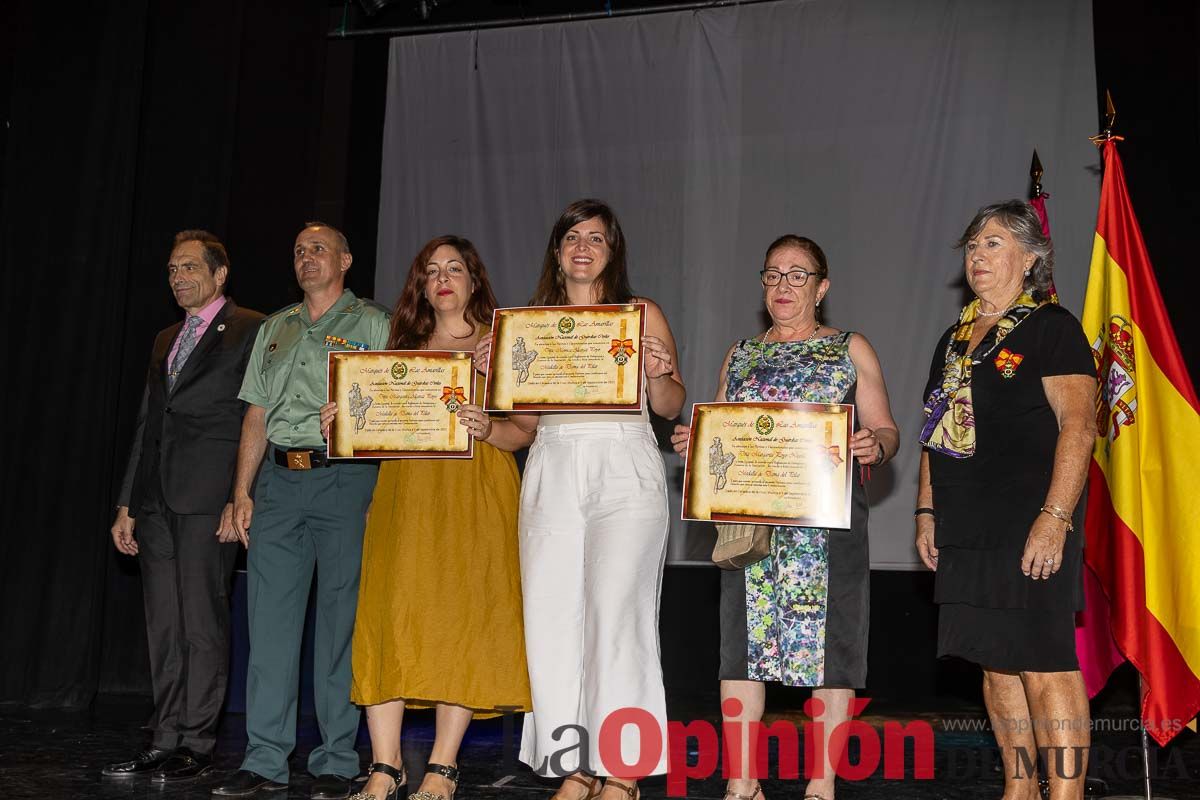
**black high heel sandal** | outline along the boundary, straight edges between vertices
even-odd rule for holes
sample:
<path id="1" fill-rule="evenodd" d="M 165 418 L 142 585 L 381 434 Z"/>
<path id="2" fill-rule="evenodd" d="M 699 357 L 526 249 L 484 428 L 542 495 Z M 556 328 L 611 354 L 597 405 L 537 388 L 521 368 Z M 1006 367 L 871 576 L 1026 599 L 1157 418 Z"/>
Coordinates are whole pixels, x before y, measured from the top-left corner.
<path id="1" fill-rule="evenodd" d="M 460 774 L 458 768 L 429 762 L 426 769 L 426 774 L 437 774 L 450 780 L 454 785 L 448 797 L 434 792 L 424 791 L 418 791 L 409 795 L 408 800 L 452 800 L 457 789 Z"/>
<path id="2" fill-rule="evenodd" d="M 393 785 L 384 797 L 380 798 L 372 792 L 358 792 L 351 795 L 347 800 L 388 800 L 396 796 L 401 786 L 407 785 L 407 777 L 402 765 L 399 770 L 389 764 L 378 762 L 370 765 L 367 773 L 368 777 L 377 772 L 386 775 L 392 779 Z"/>

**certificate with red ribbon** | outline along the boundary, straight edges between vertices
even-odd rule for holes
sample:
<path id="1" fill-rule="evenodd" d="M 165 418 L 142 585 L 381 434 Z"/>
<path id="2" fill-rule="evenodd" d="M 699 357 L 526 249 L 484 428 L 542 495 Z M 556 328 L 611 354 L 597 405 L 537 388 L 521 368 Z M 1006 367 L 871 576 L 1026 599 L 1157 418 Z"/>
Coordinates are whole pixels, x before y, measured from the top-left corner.
<path id="1" fill-rule="evenodd" d="M 853 462 L 848 445 L 854 428 L 854 405 L 842 404 L 742 402 L 694 404 L 683 491 L 683 519 L 841 529 L 850 527 Z"/>
<path id="2" fill-rule="evenodd" d="M 472 353 L 455 351 L 338 351 L 329 353 L 329 400 L 339 404 L 328 440 L 329 458 L 472 458 L 474 441 L 455 413 L 464 405 L 474 402 L 475 392 Z"/>
<path id="3" fill-rule="evenodd" d="M 495 310 L 493 321 L 493 341 L 488 371 L 485 408 L 496 411 L 640 411 L 643 403 L 642 340 L 645 322 L 645 303 L 608 305 L 505 308 Z"/>

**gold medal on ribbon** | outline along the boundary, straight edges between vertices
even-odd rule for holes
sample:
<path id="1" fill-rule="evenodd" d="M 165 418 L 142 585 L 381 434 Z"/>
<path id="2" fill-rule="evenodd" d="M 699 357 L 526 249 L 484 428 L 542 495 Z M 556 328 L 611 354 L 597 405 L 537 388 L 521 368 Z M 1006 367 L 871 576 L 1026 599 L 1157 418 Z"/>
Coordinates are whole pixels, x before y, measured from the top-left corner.
<path id="1" fill-rule="evenodd" d="M 617 367 L 617 378 L 616 382 L 617 396 L 620 398 L 624 397 L 624 370 L 634 352 L 633 342 L 631 338 L 626 338 L 628 321 L 622 318 L 619 323 L 619 333 L 618 338 L 612 339 L 609 354 L 613 356 Z"/>

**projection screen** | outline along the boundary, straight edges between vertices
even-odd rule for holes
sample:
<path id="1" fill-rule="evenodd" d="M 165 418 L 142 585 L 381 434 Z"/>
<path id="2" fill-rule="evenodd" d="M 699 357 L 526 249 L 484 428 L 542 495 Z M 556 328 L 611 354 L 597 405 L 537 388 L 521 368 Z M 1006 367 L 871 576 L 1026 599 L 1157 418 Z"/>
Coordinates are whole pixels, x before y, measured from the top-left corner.
<path id="1" fill-rule="evenodd" d="M 1097 155 L 1087 137 L 1097 129 L 1090 0 L 988 2 L 790 1 L 706 10 L 401 38 L 392 40 L 381 183 L 376 299 L 394 304 L 413 256 L 427 239 L 446 232 L 467 236 L 479 247 L 502 305 L 523 305 L 532 292 L 551 225 L 565 204 L 580 197 L 602 197 L 616 208 L 628 240 L 634 290 L 661 303 L 677 339 L 689 402 L 713 400 L 719 363 L 732 342 L 765 330 L 758 275 L 767 243 L 786 231 L 812 237 L 828 254 L 832 287 L 822 307 L 827 324 L 865 334 L 879 353 L 902 439 L 900 455 L 871 479 L 871 565 L 884 569 L 916 569 L 912 522 L 923 386 L 934 344 L 964 301 L 960 256 L 951 246 L 980 204 L 1028 195 L 1030 158 L 1035 147 L 1045 167 L 1059 291 L 1067 308 L 1080 314 L 1098 196 Z M 670 563 L 708 563 L 713 537 L 711 526 L 678 522 L 680 463 L 670 449 L 658 425 L 673 488 Z"/>

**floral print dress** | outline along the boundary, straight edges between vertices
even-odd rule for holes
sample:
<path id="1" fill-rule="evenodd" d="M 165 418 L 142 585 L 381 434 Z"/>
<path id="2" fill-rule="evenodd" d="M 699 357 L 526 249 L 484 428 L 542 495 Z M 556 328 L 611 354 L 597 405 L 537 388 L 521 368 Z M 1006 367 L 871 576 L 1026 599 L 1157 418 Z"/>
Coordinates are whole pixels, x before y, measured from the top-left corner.
<path id="1" fill-rule="evenodd" d="M 773 530 L 771 555 L 744 570 L 724 573 L 722 584 L 722 678 L 780 682 L 792 686 L 860 686 L 865 682 L 869 565 L 866 540 L 866 499 L 861 481 L 854 480 L 851 530 L 777 526 Z M 737 343 L 730 358 L 725 399 L 731 401 L 853 403 L 857 373 L 849 355 L 850 331 L 806 341 L 766 343 L 751 338 Z"/>

